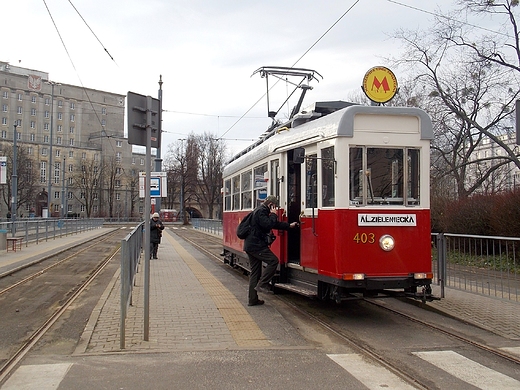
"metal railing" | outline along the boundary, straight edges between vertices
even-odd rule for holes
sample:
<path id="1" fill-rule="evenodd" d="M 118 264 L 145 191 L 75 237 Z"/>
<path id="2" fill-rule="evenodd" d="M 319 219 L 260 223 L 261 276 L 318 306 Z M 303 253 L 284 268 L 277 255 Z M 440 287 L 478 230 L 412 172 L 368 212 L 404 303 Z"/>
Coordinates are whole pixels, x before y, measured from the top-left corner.
<path id="1" fill-rule="evenodd" d="M 200 230 L 216 235 L 221 236 L 223 235 L 222 226 L 222 221 L 220 220 L 211 219 L 193 218 L 191 222 L 194 229 Z"/>
<path id="2" fill-rule="evenodd" d="M 120 348 L 125 349 L 125 336 L 126 334 L 125 323 L 128 306 L 132 305 L 132 291 L 138 269 L 138 266 L 143 246 L 142 247 L 144 236 L 144 222 L 142 222 L 129 233 L 121 242 L 121 271 L 120 275 L 121 285 L 120 314 Z"/>
<path id="3" fill-rule="evenodd" d="M 45 241 L 72 234 L 76 234 L 102 227 L 104 222 L 103 218 L 85 219 L 63 219 L 47 218 L 45 219 L 23 219 L 12 222 L 0 222 L 0 230 L 7 232 L 7 235 L 14 237 L 23 237 L 26 246 L 31 242 L 39 243 L 41 241 Z"/>
<path id="4" fill-rule="evenodd" d="M 431 235 L 434 237 L 432 251 L 434 269 L 436 273 L 437 281 L 441 287 L 441 297 L 444 297 L 444 286 L 467 291 L 520 302 L 520 238 L 491 236 L 466 235 L 460 234 L 439 233 Z"/>

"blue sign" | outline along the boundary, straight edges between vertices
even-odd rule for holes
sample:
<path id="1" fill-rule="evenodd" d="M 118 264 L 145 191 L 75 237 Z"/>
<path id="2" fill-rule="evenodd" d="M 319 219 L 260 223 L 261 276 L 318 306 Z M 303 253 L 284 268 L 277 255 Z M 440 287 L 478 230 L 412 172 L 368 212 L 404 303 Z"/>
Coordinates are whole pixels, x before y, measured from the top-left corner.
<path id="1" fill-rule="evenodd" d="M 150 181 L 150 196 L 153 197 L 160 197 L 161 195 L 160 186 L 161 182 L 160 178 L 151 178 Z"/>

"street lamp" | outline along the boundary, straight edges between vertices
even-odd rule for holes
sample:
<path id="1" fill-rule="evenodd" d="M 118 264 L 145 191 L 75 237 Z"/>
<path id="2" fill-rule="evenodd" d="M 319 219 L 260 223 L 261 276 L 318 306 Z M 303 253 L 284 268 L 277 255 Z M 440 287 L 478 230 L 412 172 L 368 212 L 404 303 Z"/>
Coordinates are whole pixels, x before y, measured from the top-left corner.
<path id="1" fill-rule="evenodd" d="M 59 85 L 61 84 L 47 80 L 47 84 L 51 84 L 51 114 L 50 131 L 50 135 L 49 162 L 49 166 L 48 170 L 49 174 L 48 181 L 48 191 L 47 197 L 48 197 L 47 201 L 48 217 L 52 216 L 51 215 L 51 196 L 52 176 L 53 168 L 52 164 L 53 142 L 53 117 L 54 95 L 54 89 L 55 85 Z"/>
<path id="2" fill-rule="evenodd" d="M 17 193 L 17 133 L 18 121 L 14 122 L 13 145 L 13 156 L 12 179 L 12 194 L 11 200 L 12 198 L 11 209 L 11 231 L 13 238 L 16 232 L 15 227 L 16 215 Z"/>

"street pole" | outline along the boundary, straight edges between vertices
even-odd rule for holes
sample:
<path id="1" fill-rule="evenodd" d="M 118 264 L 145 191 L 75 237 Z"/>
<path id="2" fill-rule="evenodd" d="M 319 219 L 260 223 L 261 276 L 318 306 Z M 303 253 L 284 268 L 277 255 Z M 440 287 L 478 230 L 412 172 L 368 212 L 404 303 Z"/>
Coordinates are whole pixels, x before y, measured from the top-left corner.
<path id="1" fill-rule="evenodd" d="M 50 81 L 47 82 L 51 85 L 51 110 L 50 133 L 50 138 L 49 143 L 50 141 L 49 156 L 49 166 L 48 171 L 49 175 L 48 182 L 48 196 L 47 207 L 48 213 L 47 217 L 51 217 L 51 206 L 52 176 L 53 168 L 52 164 L 53 142 L 53 117 L 54 95 L 54 87 L 57 83 Z"/>
<path id="2" fill-rule="evenodd" d="M 62 211 L 61 214 L 61 218 L 64 218 L 65 214 L 65 170 L 66 160 L 67 159 L 63 158 L 63 164 L 62 169 L 63 173 L 62 178 L 62 203 L 61 207 Z"/>
<path id="3" fill-rule="evenodd" d="M 144 341 L 149 341 L 149 317 L 150 274 L 150 256 L 151 252 L 150 243 L 150 211 L 151 195 L 150 190 L 151 168 L 151 155 L 152 111 L 152 100 L 151 96 L 146 96 L 146 144 L 145 177 L 145 214 L 144 212 L 145 223 L 144 246 L 145 250 L 144 285 Z"/>
<path id="4" fill-rule="evenodd" d="M 161 132 L 162 130 L 162 86 L 163 82 L 162 79 L 162 75 L 160 75 L 159 86 L 158 96 L 159 104 L 159 112 L 158 131 Z M 161 172 L 162 170 L 161 148 L 159 146 L 156 150 L 155 167 L 155 172 Z M 156 203 L 155 208 L 158 213 L 161 209 L 161 196 L 154 199 Z"/>
<path id="5" fill-rule="evenodd" d="M 16 232 L 15 225 L 16 220 L 16 216 L 17 192 L 17 128 L 18 124 L 16 121 L 14 125 L 13 144 L 13 156 L 12 179 L 12 194 L 11 200 L 12 198 L 11 209 L 11 231 L 13 238 Z"/>

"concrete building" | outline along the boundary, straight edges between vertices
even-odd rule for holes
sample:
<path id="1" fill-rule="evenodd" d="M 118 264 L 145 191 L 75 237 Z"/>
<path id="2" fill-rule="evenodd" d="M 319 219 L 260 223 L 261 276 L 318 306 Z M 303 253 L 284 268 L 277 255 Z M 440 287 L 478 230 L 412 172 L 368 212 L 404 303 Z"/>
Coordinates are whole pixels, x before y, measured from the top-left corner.
<path id="1" fill-rule="evenodd" d="M 22 168 L 33 168 L 22 178 L 23 187 L 18 190 L 18 216 L 30 216 L 120 217 L 139 217 L 143 210 L 143 206 L 139 199 L 137 179 L 140 171 L 144 170 L 144 159 L 134 154 L 124 135 L 125 95 L 92 89 L 51 81 L 48 73 L 14 66 L 6 62 L 0 62 L 0 155 L 7 156 L 7 162 L 12 154 L 15 129 L 17 134 L 17 145 L 23 157 Z M 9 211 L 10 181 L 9 176 L 6 184 L 1 184 L 0 214 L 4 218 Z"/>

